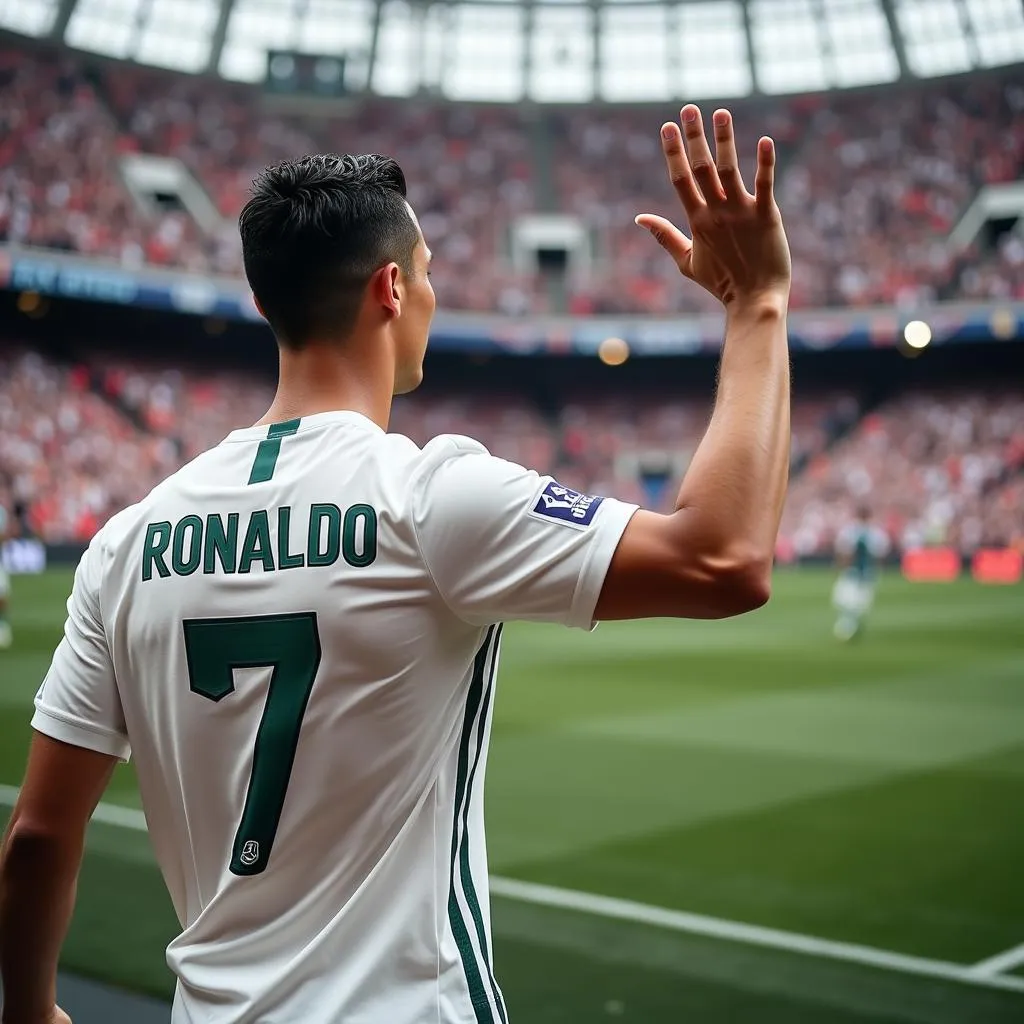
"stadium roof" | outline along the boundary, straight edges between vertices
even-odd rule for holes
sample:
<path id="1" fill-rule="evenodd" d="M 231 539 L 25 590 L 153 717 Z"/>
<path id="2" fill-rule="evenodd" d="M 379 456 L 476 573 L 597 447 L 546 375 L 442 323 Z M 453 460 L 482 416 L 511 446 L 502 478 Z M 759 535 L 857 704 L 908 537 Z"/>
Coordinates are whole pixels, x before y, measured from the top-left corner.
<path id="1" fill-rule="evenodd" d="M 54 37 L 75 48 L 187 72 L 215 72 L 230 80 L 257 81 L 265 74 L 267 48 L 348 55 L 346 76 L 349 86 L 395 96 L 411 95 L 422 88 L 459 100 L 576 102 L 724 98 L 755 93 L 776 94 L 885 83 L 904 77 L 929 77 L 1024 61 L 1024 8 L 1020 0 L 677 0 L 330 0 L 0 0 L 0 28 L 38 37 Z"/>

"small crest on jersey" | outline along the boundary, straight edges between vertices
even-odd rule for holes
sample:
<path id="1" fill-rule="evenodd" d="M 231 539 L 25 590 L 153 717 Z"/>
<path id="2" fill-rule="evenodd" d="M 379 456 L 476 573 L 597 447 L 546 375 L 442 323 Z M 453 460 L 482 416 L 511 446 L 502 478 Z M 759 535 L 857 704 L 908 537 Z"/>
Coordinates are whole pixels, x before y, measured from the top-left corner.
<path id="1" fill-rule="evenodd" d="M 564 486 L 554 481 L 549 481 L 540 494 L 530 513 L 532 517 L 554 520 L 582 529 L 590 525 L 598 508 L 604 499 L 599 496 L 591 496 Z"/>
<path id="2" fill-rule="evenodd" d="M 259 859 L 259 842 L 250 840 L 244 843 L 240 856 L 240 862 L 247 867 L 255 865 Z"/>

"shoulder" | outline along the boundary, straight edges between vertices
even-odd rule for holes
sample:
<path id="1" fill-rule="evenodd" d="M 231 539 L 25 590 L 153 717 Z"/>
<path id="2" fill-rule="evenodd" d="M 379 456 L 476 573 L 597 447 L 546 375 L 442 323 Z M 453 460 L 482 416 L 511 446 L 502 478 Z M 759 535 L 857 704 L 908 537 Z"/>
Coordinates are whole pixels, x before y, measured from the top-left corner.
<path id="1" fill-rule="evenodd" d="M 154 512 L 163 498 L 174 490 L 177 478 L 192 466 L 194 462 L 188 464 L 156 485 L 151 491 L 137 502 L 128 506 L 111 516 L 97 532 L 90 543 L 87 555 L 103 562 L 111 560 L 125 544 L 130 544 L 138 530 L 150 521 Z"/>
<path id="2" fill-rule="evenodd" d="M 421 447 L 403 435 L 388 434 L 387 439 L 392 446 L 408 482 L 414 487 L 428 485 L 440 469 L 470 457 L 481 457 L 487 460 L 494 459 L 483 444 L 467 436 L 454 434 L 445 434 L 436 436 Z"/>
<path id="3" fill-rule="evenodd" d="M 457 458 L 467 455 L 477 455 L 490 456 L 488 449 L 481 443 L 467 436 L 454 434 L 443 434 L 436 437 L 423 446 L 421 452 L 425 464 L 438 464 L 453 458 Z"/>
<path id="4" fill-rule="evenodd" d="M 152 492 L 146 498 L 115 513 L 97 532 L 90 543 L 86 556 L 96 562 L 102 563 L 112 558 L 120 548 L 134 532 L 138 524 L 145 520 L 151 495 L 156 492 Z"/>

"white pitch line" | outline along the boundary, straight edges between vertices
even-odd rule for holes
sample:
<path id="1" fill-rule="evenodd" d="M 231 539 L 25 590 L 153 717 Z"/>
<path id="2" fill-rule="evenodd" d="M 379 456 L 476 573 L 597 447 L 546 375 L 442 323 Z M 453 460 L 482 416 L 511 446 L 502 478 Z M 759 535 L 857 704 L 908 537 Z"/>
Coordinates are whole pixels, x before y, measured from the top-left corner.
<path id="1" fill-rule="evenodd" d="M 1024 943 L 1018 946 L 973 965 L 970 969 L 970 973 L 977 977 L 986 978 L 1002 974 L 1024 964 Z"/>
<path id="2" fill-rule="evenodd" d="M 620 899 L 496 877 L 490 880 L 490 889 L 495 895 L 523 902 L 558 907 L 678 932 L 775 949 L 928 978 L 934 978 L 1024 993 L 1024 978 L 1008 978 L 977 974 L 973 967 L 880 949 L 769 928 L 678 910 Z"/>
<path id="3" fill-rule="evenodd" d="M 523 902 L 574 910 L 603 917 L 645 924 L 674 931 L 845 962 L 913 975 L 1024 993 L 1024 978 L 1006 977 L 976 973 L 977 968 L 946 961 L 928 959 L 871 947 L 834 941 L 811 936 L 613 898 L 492 876 L 490 889 L 493 894 Z"/>
<path id="4" fill-rule="evenodd" d="M 113 804 L 100 803 L 96 808 L 92 817 L 93 821 L 137 831 L 144 832 L 148 831 L 145 816 L 142 811 Z M 18 796 L 19 788 L 5 785 L 0 785 L 0 806 L 14 806 Z"/>
<path id="5" fill-rule="evenodd" d="M 913 956 L 867 946 L 846 943 L 770 928 L 634 902 L 496 876 L 490 878 L 490 892 L 497 896 L 531 904 L 572 910 L 606 918 L 629 921 L 679 932 L 897 972 L 915 976 L 936 978 L 981 987 L 1024 993 L 1024 978 L 1002 976 L 998 972 L 1024 962 L 1024 946 L 972 966 Z M 101 802 L 94 812 L 93 821 L 143 832 L 147 829 L 143 811 Z M 13 806 L 19 789 L 0 784 L 0 805 Z"/>

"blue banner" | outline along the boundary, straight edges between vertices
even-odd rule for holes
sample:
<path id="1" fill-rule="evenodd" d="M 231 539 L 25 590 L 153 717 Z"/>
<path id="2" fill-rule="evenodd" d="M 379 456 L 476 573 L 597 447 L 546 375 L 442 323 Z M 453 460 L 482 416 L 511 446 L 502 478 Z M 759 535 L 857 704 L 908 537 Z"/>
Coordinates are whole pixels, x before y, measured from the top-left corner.
<path id="1" fill-rule="evenodd" d="M 554 356 L 597 355 L 600 344 L 610 338 L 623 338 L 633 356 L 682 355 L 715 352 L 721 347 L 723 317 L 710 315 L 682 315 L 670 318 L 618 317 L 509 317 L 497 315 L 441 312 L 434 319 L 430 343 L 438 350 Z M 41 250 L 0 247 L 0 287 L 15 291 L 241 321 L 261 320 L 244 279 L 208 277 L 149 267 L 133 270 L 79 256 Z M 942 303 L 906 309 L 884 308 L 792 312 L 789 319 L 790 343 L 793 350 L 822 350 L 888 347 L 903 344 L 907 325 L 918 320 L 913 337 L 921 338 L 922 323 L 930 345 L 1019 340 L 1024 332 L 1024 302 L 999 303 Z"/>

